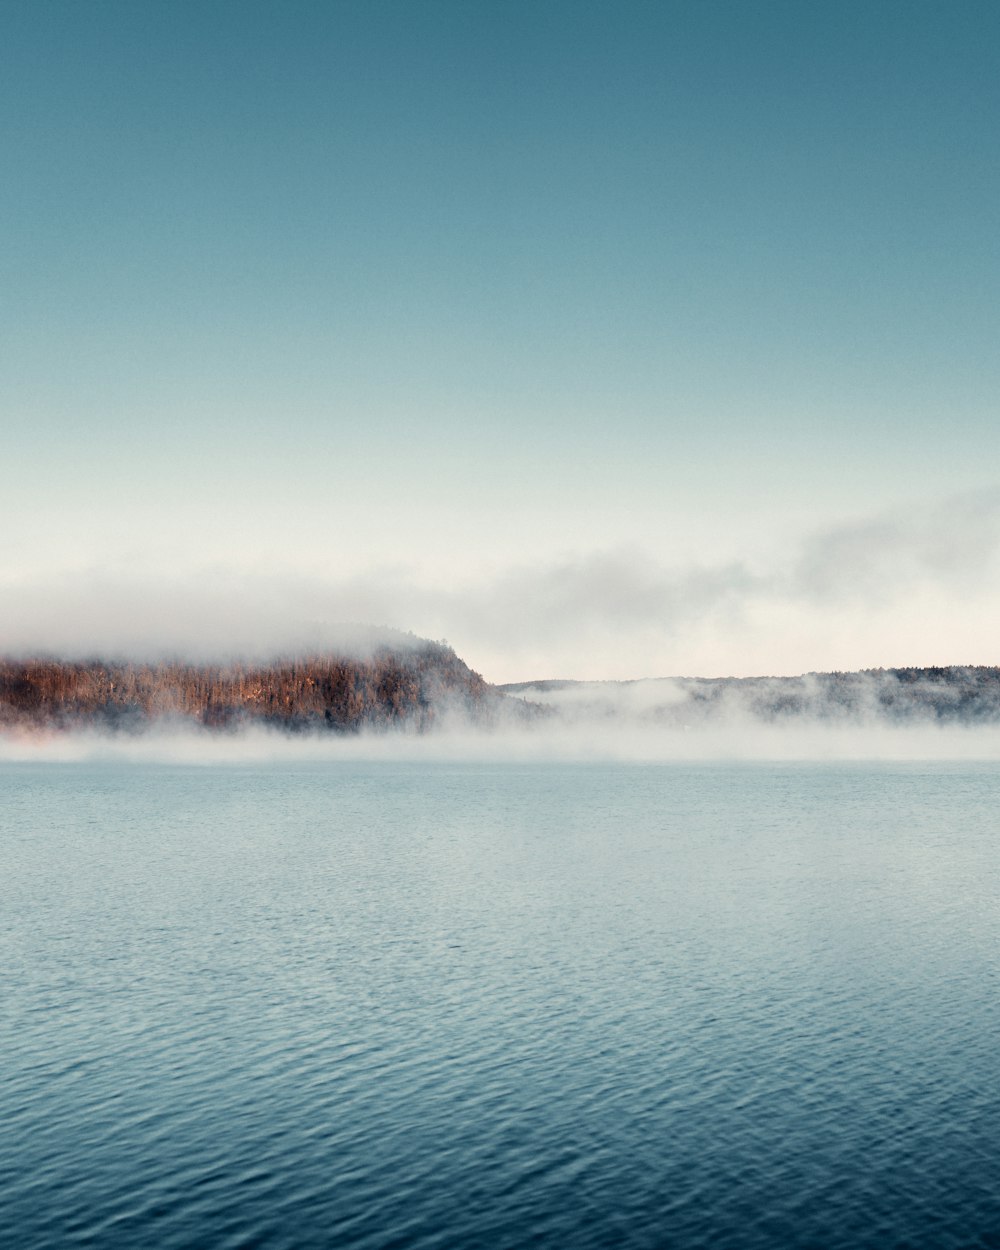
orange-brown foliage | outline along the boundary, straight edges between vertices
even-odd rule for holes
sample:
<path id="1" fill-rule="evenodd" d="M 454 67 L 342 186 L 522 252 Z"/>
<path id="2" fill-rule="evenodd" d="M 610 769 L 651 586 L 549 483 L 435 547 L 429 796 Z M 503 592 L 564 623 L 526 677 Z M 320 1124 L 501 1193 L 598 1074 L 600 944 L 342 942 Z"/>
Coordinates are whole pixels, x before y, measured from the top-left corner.
<path id="1" fill-rule="evenodd" d="M 425 643 L 405 648 L 381 647 L 364 659 L 326 654 L 262 664 L 237 662 L 220 665 L 199 665 L 180 662 L 146 663 L 60 660 L 56 659 L 0 660 L 0 726 L 73 727 L 83 725 L 136 728 L 158 718 L 184 718 L 219 728 L 253 720 L 296 730 L 313 727 L 347 731 L 405 723 L 424 730 L 448 707 L 458 707 L 478 720 L 503 697 L 442 644 Z"/>

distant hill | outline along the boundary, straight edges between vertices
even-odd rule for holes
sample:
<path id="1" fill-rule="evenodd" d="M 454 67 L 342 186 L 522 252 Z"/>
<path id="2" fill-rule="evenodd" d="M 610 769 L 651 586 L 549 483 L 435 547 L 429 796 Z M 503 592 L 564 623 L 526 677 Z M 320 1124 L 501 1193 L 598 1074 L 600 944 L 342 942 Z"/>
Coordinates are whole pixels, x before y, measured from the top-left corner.
<path id="1" fill-rule="evenodd" d="M 370 631 L 337 651 L 285 658 L 204 663 L 181 660 L 146 661 L 45 657 L 0 659 L 0 731 L 90 729 L 137 732 L 158 723 L 189 722 L 217 731 L 258 724 L 285 730 L 344 733 L 399 728 L 423 732 L 446 723 L 488 728 L 538 723 L 599 725 L 611 730 L 621 724 L 686 728 L 735 721 L 752 724 L 1000 724 L 1000 668 L 980 666 L 887 669 L 806 674 L 794 677 L 648 679 L 631 681 L 535 681 L 493 686 L 468 667 L 448 645 L 386 631 Z"/>
<path id="2" fill-rule="evenodd" d="M 0 660 L 0 729 L 79 729 L 141 730 L 158 721 L 189 721 L 217 730 L 256 723 L 295 731 L 308 730 L 348 732 L 404 726 L 421 732 L 452 716 L 479 726 L 531 714 L 522 700 L 508 698 L 473 671 L 446 645 L 394 634 L 390 642 L 373 641 L 357 654 L 322 654 L 264 662 L 192 663 L 182 661 L 144 662 L 44 658 Z"/>
<path id="3" fill-rule="evenodd" d="M 811 673 L 793 677 L 715 678 L 679 678 L 610 682 L 539 681 L 505 684 L 499 690 L 542 704 L 569 720 L 631 721 L 688 726 L 735 718 L 767 723 L 803 720 L 846 723 L 928 723 L 977 724 L 1000 723 L 1000 668 L 984 666 L 950 666 L 944 667 L 879 669 L 850 672 Z"/>

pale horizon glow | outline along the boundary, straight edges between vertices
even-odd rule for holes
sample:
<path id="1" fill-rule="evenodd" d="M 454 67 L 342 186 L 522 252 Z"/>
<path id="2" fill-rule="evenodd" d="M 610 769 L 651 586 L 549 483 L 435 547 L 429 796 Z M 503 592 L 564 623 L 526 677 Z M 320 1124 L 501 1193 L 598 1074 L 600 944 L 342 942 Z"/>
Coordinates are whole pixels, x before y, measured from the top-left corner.
<path id="1" fill-rule="evenodd" d="M 312 568 L 219 564 L 152 570 L 131 562 L 65 571 L 56 578 L 7 571 L 0 582 L 4 603 L 3 650 L 9 653 L 151 657 L 175 654 L 194 658 L 301 653 L 337 646 L 344 624 L 374 624 L 449 642 L 470 666 L 494 682 L 570 678 L 594 680 L 692 676 L 796 675 L 803 672 L 992 662 L 996 621 L 1000 615 L 1000 491 L 952 498 L 916 514 L 897 512 L 810 535 L 775 559 L 668 566 L 634 545 L 496 567 L 488 576 L 384 565 L 338 577 Z"/>

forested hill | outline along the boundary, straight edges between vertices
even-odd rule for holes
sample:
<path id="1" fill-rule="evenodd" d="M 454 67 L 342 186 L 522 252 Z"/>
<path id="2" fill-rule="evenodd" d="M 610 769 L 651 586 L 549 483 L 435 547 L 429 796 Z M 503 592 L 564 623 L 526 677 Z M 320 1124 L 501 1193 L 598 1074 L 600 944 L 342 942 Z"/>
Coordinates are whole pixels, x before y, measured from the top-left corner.
<path id="1" fill-rule="evenodd" d="M 0 729 L 141 729 L 161 720 L 190 721 L 213 729 L 260 723 L 289 730 L 329 730 L 347 732 L 396 726 L 424 730 L 454 715 L 474 724 L 493 724 L 499 717 L 524 715 L 525 703 L 504 696 L 442 644 L 414 639 L 410 642 L 374 646 L 360 656 L 325 654 L 263 663 L 235 662 L 218 664 L 79 661 L 51 658 L 0 660 Z"/>
<path id="2" fill-rule="evenodd" d="M 735 718 L 766 723 L 794 720 L 851 723 L 907 723 L 1000 724 L 1000 668 L 989 666 L 946 666 L 942 667 L 877 669 L 852 672 L 811 673 L 796 677 L 680 678 L 611 682 L 538 681 L 501 685 L 502 691 L 541 703 L 570 720 L 628 720 L 688 726 Z"/>
<path id="3" fill-rule="evenodd" d="M 481 727 L 532 722 L 541 717 L 554 726 L 561 722 L 638 722 L 688 727 L 734 719 L 762 723 L 802 720 L 848 723 L 909 723 L 1000 724 L 1000 667 L 960 666 L 815 673 L 792 677 L 654 679 L 618 682 L 539 681 L 493 686 L 468 667 L 447 645 L 384 632 L 372 646 L 265 662 L 237 661 L 218 663 L 74 660 L 49 657 L 0 659 L 0 731 L 92 729 L 138 731 L 157 723 L 188 722 L 216 730 L 258 724 L 289 730 L 349 732 L 397 727 L 421 731 L 454 721 Z"/>

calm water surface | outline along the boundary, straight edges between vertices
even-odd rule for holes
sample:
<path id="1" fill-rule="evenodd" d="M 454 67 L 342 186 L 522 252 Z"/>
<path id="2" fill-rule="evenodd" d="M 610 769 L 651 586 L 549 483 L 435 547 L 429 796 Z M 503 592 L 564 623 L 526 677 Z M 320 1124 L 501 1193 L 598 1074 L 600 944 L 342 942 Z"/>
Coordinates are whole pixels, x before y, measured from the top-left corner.
<path id="1" fill-rule="evenodd" d="M 0 766 L 0 1245 L 15 1247 L 335 1247 L 339 1250 L 730 1248 L 1000 1247 L 1000 883 L 996 768 L 986 765 L 461 765 L 350 761 L 292 765 L 180 767 L 116 763 Z"/>

